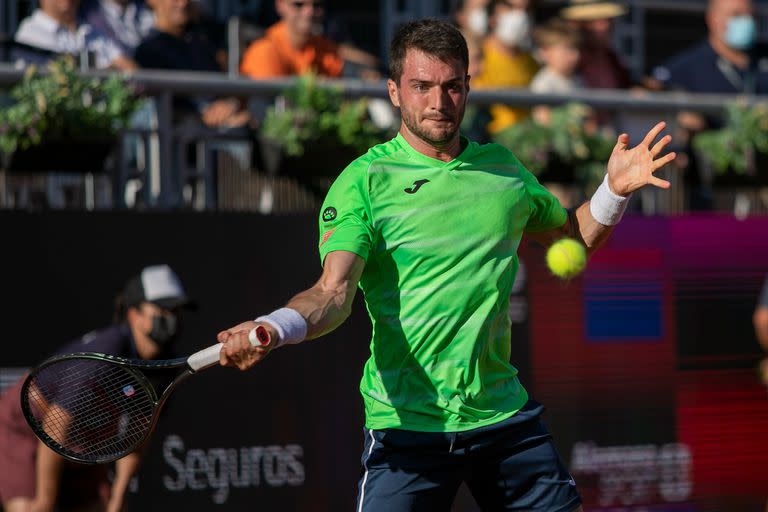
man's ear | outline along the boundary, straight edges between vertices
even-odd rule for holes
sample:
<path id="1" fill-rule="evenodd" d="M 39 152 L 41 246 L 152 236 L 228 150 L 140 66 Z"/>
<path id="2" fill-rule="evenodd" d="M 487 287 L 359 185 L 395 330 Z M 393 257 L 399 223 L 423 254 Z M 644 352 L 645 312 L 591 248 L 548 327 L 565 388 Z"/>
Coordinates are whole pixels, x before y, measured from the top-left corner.
<path id="1" fill-rule="evenodd" d="M 396 108 L 400 108 L 400 104 L 398 92 L 398 86 L 394 80 L 388 78 L 387 83 L 387 88 L 391 102 Z"/>

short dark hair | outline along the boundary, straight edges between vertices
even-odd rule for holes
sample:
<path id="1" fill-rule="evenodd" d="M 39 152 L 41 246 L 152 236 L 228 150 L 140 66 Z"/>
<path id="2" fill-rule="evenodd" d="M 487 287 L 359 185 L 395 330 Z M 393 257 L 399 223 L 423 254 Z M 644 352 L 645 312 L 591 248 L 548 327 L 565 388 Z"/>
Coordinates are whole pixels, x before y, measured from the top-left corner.
<path id="1" fill-rule="evenodd" d="M 444 62 L 453 61 L 458 61 L 463 64 L 465 71 L 468 67 L 469 59 L 466 41 L 460 31 L 452 24 L 442 20 L 428 18 L 407 23 L 397 28 L 390 45 L 389 66 L 390 78 L 398 83 L 402 75 L 405 57 L 408 49 L 417 49 Z"/>

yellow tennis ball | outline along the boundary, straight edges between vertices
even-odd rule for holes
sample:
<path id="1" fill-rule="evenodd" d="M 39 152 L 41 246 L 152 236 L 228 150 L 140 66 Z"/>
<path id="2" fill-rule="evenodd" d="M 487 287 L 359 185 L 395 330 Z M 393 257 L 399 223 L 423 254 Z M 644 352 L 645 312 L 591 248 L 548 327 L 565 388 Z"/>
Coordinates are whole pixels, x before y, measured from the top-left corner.
<path id="1" fill-rule="evenodd" d="M 551 245 L 546 254 L 546 262 L 551 272 L 558 277 L 564 279 L 568 279 L 573 277 L 580 273 L 585 267 L 587 260 L 586 251 L 584 245 L 571 238 L 562 238 Z"/>

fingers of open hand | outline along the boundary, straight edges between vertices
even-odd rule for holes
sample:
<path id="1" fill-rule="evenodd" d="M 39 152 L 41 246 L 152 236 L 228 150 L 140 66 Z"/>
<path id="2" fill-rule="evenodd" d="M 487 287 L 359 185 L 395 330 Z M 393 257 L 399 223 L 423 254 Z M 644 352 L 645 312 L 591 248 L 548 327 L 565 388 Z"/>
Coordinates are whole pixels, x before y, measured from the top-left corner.
<path id="1" fill-rule="evenodd" d="M 672 138 L 670 135 L 665 135 L 655 144 L 653 146 L 650 150 L 650 152 L 653 158 L 656 158 L 669 143 L 671 142 Z"/>
<path id="2" fill-rule="evenodd" d="M 653 161 L 654 163 L 654 167 L 653 172 L 655 172 L 674 160 L 676 157 L 676 152 L 670 152 L 662 157 L 657 159 Z"/>
<path id="3" fill-rule="evenodd" d="M 668 181 L 658 178 L 652 175 L 649 179 L 648 183 L 652 185 L 663 189 L 667 189 L 671 187 L 671 183 Z"/>
<path id="4" fill-rule="evenodd" d="M 646 147 L 650 147 L 653 142 L 658 136 L 661 132 L 666 126 L 666 123 L 662 121 L 656 124 L 646 135 L 641 144 Z"/>
<path id="5" fill-rule="evenodd" d="M 621 150 L 626 149 L 629 144 L 630 139 L 628 134 L 622 133 L 618 138 L 613 150 L 614 153 Z"/>

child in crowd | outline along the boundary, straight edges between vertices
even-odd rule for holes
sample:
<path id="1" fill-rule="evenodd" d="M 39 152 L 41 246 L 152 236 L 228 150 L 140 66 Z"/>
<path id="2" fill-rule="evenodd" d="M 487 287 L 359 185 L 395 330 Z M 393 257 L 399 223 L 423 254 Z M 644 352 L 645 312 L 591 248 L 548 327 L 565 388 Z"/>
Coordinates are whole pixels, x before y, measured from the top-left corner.
<path id="1" fill-rule="evenodd" d="M 575 74 L 579 60 L 581 39 L 578 30 L 561 20 L 553 19 L 545 24 L 535 29 L 533 38 L 537 49 L 537 57 L 542 63 L 542 67 L 534 77 L 530 85 L 531 91 L 539 93 L 566 93 L 581 86 L 580 78 Z M 546 124 L 549 119 L 549 108 L 544 106 L 534 108 L 533 114 L 536 121 Z"/>

